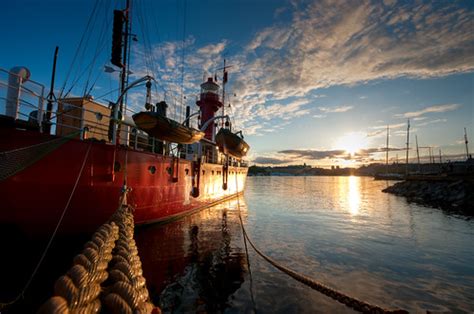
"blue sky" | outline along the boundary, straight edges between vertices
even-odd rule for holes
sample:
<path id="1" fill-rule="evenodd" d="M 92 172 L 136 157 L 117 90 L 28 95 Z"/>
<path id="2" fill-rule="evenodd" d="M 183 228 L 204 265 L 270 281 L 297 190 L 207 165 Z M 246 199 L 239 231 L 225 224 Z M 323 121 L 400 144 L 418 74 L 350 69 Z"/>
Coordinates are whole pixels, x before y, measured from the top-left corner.
<path id="1" fill-rule="evenodd" d="M 161 82 L 154 92 L 155 102 L 165 98 L 175 108 L 170 111 L 179 119 L 181 99 L 181 71 L 184 65 L 183 90 L 188 105 L 193 103 L 204 73 L 213 74 L 225 57 L 232 66 L 228 89 L 236 126 L 243 129 L 247 140 L 252 147 L 250 159 L 261 164 L 307 163 L 314 165 L 344 165 L 355 166 L 384 159 L 385 126 L 391 124 L 391 157 L 404 155 L 406 120 L 411 119 L 412 147 L 416 133 L 421 146 L 433 146 L 436 152 L 441 149 L 445 158 L 453 159 L 464 152 L 463 127 L 468 128 L 468 136 L 474 141 L 474 24 L 474 3 L 470 1 L 442 1 L 434 3 L 422 1 L 209 1 L 165 1 L 135 0 L 132 8 L 133 30 L 139 41 L 133 43 L 131 64 L 132 78 L 151 73 Z M 66 78 L 65 91 L 71 89 L 71 95 L 82 95 L 86 87 L 96 98 L 117 87 L 117 74 L 103 73 L 103 66 L 109 64 L 112 8 L 122 8 L 125 1 L 85 0 L 42 1 L 36 0 L 20 0 L 2 2 L 1 36 L 5 44 L 0 51 L 0 67 L 9 68 L 15 65 L 25 65 L 32 71 L 32 79 L 48 85 L 54 46 L 60 46 L 56 89 L 61 89 Z M 129 107 L 138 110 L 142 107 L 144 89 L 129 94 Z M 79 50 L 79 57 L 71 67 L 73 58 L 90 16 L 91 24 Z M 110 93 L 99 100 L 113 100 L 117 93 Z"/>

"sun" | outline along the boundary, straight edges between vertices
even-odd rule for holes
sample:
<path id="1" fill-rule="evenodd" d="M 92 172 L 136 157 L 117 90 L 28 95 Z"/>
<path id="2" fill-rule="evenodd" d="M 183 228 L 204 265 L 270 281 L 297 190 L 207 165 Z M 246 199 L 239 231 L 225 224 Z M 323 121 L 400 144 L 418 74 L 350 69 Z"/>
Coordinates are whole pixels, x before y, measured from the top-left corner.
<path id="1" fill-rule="evenodd" d="M 335 145 L 337 149 L 344 149 L 346 153 L 352 156 L 358 152 L 362 149 L 368 148 L 368 139 L 366 135 L 360 132 L 352 132 L 345 134 L 337 140 Z"/>

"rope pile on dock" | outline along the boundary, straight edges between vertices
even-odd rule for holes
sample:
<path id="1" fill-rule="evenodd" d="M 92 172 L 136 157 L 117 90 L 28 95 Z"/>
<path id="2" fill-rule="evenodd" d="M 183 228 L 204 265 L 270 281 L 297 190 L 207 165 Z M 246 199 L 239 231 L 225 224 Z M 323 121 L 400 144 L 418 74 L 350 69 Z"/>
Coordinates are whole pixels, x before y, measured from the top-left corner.
<path id="1" fill-rule="evenodd" d="M 68 272 L 57 280 L 54 287 L 54 296 L 47 300 L 40 309 L 38 313 L 97 313 L 103 310 L 112 313 L 161 313 L 160 309 L 154 306 L 150 301 L 143 274 L 136 244 L 133 237 L 134 231 L 134 222 L 132 209 L 126 205 L 121 205 L 108 222 L 102 225 L 94 234 L 91 241 L 87 242 L 82 252 L 74 258 L 73 265 Z"/>

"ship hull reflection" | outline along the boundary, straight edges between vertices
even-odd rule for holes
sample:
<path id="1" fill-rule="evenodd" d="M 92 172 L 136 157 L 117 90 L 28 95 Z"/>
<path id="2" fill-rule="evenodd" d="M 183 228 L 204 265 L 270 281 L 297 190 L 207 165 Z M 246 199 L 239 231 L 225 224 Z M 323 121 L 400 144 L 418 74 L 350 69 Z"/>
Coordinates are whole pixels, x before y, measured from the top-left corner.
<path id="1" fill-rule="evenodd" d="M 166 312 L 170 311 L 187 312 L 220 312 L 229 307 L 231 296 L 240 288 L 248 273 L 247 258 L 245 253 L 238 215 L 238 203 L 235 199 L 202 211 L 193 215 L 166 225 L 136 228 L 136 239 L 143 265 L 144 275 L 147 281 L 147 285 L 153 302 L 158 305 Z M 240 197 L 242 219 L 246 220 L 245 202 Z"/>

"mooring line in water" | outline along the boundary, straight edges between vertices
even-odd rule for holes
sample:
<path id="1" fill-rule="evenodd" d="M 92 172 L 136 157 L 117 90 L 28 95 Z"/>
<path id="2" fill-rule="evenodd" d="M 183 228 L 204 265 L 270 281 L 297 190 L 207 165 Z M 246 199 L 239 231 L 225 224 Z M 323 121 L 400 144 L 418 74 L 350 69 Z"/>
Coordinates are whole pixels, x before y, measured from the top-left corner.
<path id="1" fill-rule="evenodd" d="M 0 303 L 0 310 L 5 308 L 14 304 L 24 297 L 25 293 L 31 284 L 42 263 L 48 252 L 55 237 L 65 215 L 68 209 L 73 196 L 74 195 L 80 179 L 82 175 L 85 165 L 89 155 L 92 144 L 90 143 L 88 147 L 83 161 L 79 172 L 72 190 L 70 194 L 67 202 L 63 210 L 59 219 L 51 236 L 41 256 L 30 277 L 22 290 L 14 300 L 4 303 Z"/>
<path id="2" fill-rule="evenodd" d="M 250 287 L 250 291 L 251 299 L 253 307 L 255 313 L 257 312 L 256 308 L 256 304 L 254 296 L 253 287 L 253 280 L 248 251 L 247 240 L 245 234 L 244 227 L 243 229 L 243 224 L 241 224 L 242 236 L 244 241 L 244 245 L 246 254 L 246 259 L 249 271 Z M 240 217 L 240 203 L 239 199 L 240 197 L 238 194 L 237 199 L 237 201 L 239 213 L 239 219 Z M 237 188 L 237 183 L 236 186 Z"/>
<path id="3" fill-rule="evenodd" d="M 244 226 L 241 215 L 240 204 L 238 201 L 238 210 L 240 223 L 244 236 L 248 241 L 256 253 L 276 268 L 298 281 L 327 296 L 359 312 L 366 313 L 391 313 L 404 314 L 409 312 L 407 311 L 398 309 L 392 310 L 380 307 L 347 295 L 334 289 L 330 288 L 314 279 L 296 272 L 282 265 L 265 254 L 257 248 L 248 235 Z M 238 191 L 237 181 L 236 179 L 236 186 Z"/>

